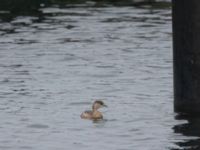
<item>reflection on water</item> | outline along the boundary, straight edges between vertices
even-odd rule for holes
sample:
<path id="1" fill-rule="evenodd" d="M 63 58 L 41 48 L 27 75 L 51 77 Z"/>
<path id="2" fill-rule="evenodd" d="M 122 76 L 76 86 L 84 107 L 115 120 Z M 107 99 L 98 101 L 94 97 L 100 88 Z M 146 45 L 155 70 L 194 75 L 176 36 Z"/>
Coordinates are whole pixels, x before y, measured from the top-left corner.
<path id="1" fill-rule="evenodd" d="M 200 148 L 200 119 L 199 117 L 184 115 L 177 115 L 176 118 L 178 120 L 184 120 L 188 122 L 186 123 L 175 125 L 173 129 L 176 134 L 180 134 L 187 138 L 185 139 L 184 139 L 181 141 L 176 142 L 174 143 L 180 147 L 180 149 L 189 150 L 199 150 Z"/>
<path id="2" fill-rule="evenodd" d="M 198 132 L 192 132 L 199 129 L 194 119 L 190 119 L 189 123 L 184 120 L 175 119 L 173 110 L 172 69 L 171 24 L 171 11 L 169 7 L 164 8 L 153 5 L 135 7 L 118 7 L 112 6 L 102 7 L 92 6 L 92 2 L 88 2 L 83 5 L 66 6 L 54 5 L 39 8 L 32 14 L 16 14 L 9 11 L 0 11 L 0 18 L 0 121 L 0 149 L 7 150 L 35 149 L 40 150 L 62 150 L 71 149 L 92 150 L 96 149 L 115 150 L 162 150 L 187 148 L 189 142 L 197 144 Z M 95 121 L 82 120 L 80 116 L 81 112 L 88 109 L 94 99 L 104 99 L 109 108 L 100 110 L 104 115 L 105 120 Z"/>

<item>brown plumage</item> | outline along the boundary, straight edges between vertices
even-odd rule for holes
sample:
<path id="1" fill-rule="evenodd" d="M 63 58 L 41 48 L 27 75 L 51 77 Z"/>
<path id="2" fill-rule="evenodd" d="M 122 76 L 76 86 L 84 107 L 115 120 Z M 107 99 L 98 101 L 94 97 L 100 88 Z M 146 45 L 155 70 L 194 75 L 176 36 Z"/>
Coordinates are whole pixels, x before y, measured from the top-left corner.
<path id="1" fill-rule="evenodd" d="M 103 119 L 103 117 L 102 113 L 97 110 L 102 107 L 107 107 L 104 103 L 103 101 L 98 100 L 94 102 L 92 106 L 92 110 L 86 111 L 81 114 L 81 118 L 84 119 L 91 119 L 92 120 Z"/>

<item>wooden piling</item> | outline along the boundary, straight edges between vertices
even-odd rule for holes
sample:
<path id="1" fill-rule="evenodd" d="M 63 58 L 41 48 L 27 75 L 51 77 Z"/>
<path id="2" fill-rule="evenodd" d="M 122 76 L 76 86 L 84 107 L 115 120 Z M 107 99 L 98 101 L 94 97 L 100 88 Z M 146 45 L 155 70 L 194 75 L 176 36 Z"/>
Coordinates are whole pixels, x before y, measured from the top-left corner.
<path id="1" fill-rule="evenodd" d="M 200 117 L 200 0 L 172 0 L 172 4 L 173 36 L 173 49 L 174 71 L 174 108 L 176 112 L 180 112 L 185 113 L 199 115 Z"/>

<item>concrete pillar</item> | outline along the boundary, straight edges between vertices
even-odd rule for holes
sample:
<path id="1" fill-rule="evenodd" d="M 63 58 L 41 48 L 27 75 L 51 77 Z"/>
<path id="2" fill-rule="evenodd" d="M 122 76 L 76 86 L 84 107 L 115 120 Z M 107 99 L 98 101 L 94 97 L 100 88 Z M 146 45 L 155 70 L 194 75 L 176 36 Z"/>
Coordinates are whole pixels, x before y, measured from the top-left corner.
<path id="1" fill-rule="evenodd" d="M 172 0 L 172 6 L 173 28 L 173 37 L 174 71 L 174 107 L 176 112 L 180 112 L 198 115 L 200 115 L 200 0 Z"/>

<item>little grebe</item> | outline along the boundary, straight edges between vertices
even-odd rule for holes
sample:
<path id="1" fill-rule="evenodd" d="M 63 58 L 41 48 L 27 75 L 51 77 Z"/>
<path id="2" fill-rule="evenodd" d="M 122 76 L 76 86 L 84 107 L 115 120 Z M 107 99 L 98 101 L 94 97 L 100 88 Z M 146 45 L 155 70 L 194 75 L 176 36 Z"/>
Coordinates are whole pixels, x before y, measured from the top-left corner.
<path id="1" fill-rule="evenodd" d="M 103 119 L 103 117 L 102 113 L 97 110 L 102 107 L 108 107 L 104 104 L 105 103 L 99 100 L 98 100 L 94 102 L 92 106 L 92 110 L 86 111 L 81 114 L 81 118 L 84 119 L 89 119 L 94 120 L 99 119 Z"/>

